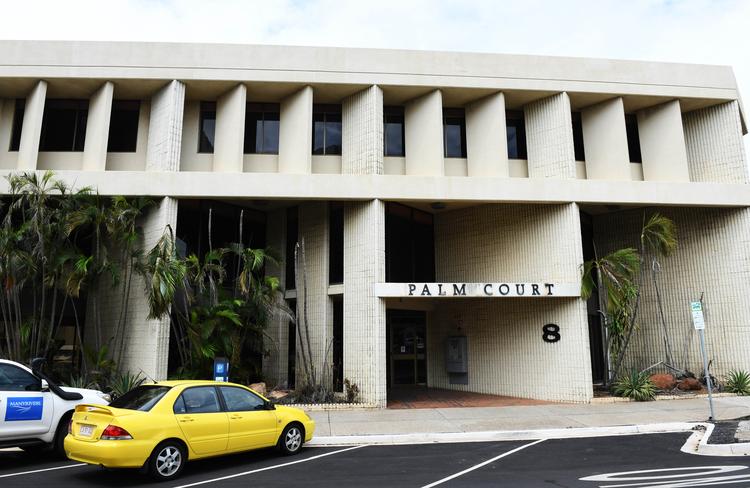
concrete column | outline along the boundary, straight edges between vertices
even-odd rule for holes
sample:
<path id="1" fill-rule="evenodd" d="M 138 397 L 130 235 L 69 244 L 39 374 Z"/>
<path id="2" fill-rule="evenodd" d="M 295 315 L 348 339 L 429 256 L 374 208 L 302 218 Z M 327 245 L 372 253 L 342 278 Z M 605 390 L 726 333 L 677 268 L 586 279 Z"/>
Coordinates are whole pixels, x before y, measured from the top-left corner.
<path id="1" fill-rule="evenodd" d="M 630 181 L 631 177 L 624 109 L 622 98 L 615 98 L 592 106 L 582 111 L 582 125 L 584 142 L 586 154 L 586 173 L 588 179 L 597 179 Z"/>
<path id="2" fill-rule="evenodd" d="M 643 173 L 645 181 L 682 181 L 686 182 L 690 180 L 687 162 L 687 158 L 680 105 L 677 99 L 657 106 L 641 110 L 637 114 L 638 130 L 639 134 Z"/>
<path id="3" fill-rule="evenodd" d="M 283 100 L 280 107 L 279 152 L 279 162 L 278 167 L 280 173 L 298 173 L 307 174 L 311 173 L 312 159 L 312 118 L 313 90 L 309 85 Z"/>
<path id="4" fill-rule="evenodd" d="M 466 107 L 467 169 L 468 176 L 487 177 L 509 177 L 506 130 L 504 94 L 498 92 L 475 102 Z"/>
<path id="5" fill-rule="evenodd" d="M 277 312 L 270 318 L 267 330 L 267 340 L 264 347 L 268 354 L 263 356 L 263 375 L 270 386 L 280 385 L 288 382 L 287 373 L 289 340 L 288 333 L 288 327 L 289 319 L 285 314 Z M 282 289 L 286 289 L 285 261 L 290 258 L 285 255 L 286 249 L 285 243 L 286 239 L 286 209 L 278 209 L 269 212 L 266 227 L 267 245 L 279 253 L 280 259 L 278 264 L 270 263 L 266 264 L 266 272 L 268 276 L 274 276 L 278 278 Z M 296 340 L 293 336 L 290 340 Z"/>
<path id="6" fill-rule="evenodd" d="M 217 101 L 216 110 L 216 124 L 213 163 L 213 170 L 221 172 L 242 172 L 243 168 L 246 96 L 247 90 L 245 84 L 240 84 L 220 97 Z"/>
<path id="7" fill-rule="evenodd" d="M 570 100 L 567 93 L 563 92 L 529 104 L 524 107 L 524 112 L 527 146 L 528 174 L 530 178 L 555 178 L 576 179 L 576 169 Z"/>
<path id="8" fill-rule="evenodd" d="M 342 105 L 342 174 L 383 174 L 383 93 L 380 87 L 374 85 L 345 99 Z"/>
<path id="9" fill-rule="evenodd" d="M 43 80 L 39 80 L 26 99 L 18 154 L 17 165 L 17 170 L 35 170 L 37 166 L 37 162 L 47 88 L 47 82 Z"/>
<path id="10" fill-rule="evenodd" d="M 185 105 L 185 86 L 181 81 L 173 80 L 153 95 L 151 102 L 151 107 L 146 156 L 146 171 L 179 171 L 182 130 L 184 105 Z"/>
<path id="11" fill-rule="evenodd" d="M 405 110 L 405 132 L 406 162 L 405 175 L 433 176 L 444 176 L 444 168 L 443 127 L 442 106 L 442 95 L 439 89 L 407 103 Z"/>
<path id="12" fill-rule="evenodd" d="M 360 389 L 361 401 L 374 404 L 379 407 L 386 407 L 386 323 L 385 302 L 374 295 L 373 283 L 385 282 L 385 221 L 384 204 L 379 199 L 367 202 L 351 202 L 344 209 L 344 275 L 343 334 L 344 377 L 357 384 Z"/>
<path id="13" fill-rule="evenodd" d="M 85 144 L 84 148 L 82 169 L 89 171 L 104 171 L 106 168 L 106 162 L 108 141 L 114 86 L 112 82 L 107 81 L 90 97 L 86 129 Z"/>
<path id="14" fill-rule="evenodd" d="M 306 302 L 307 312 L 307 325 L 310 337 L 312 361 L 319 383 L 325 367 L 331 367 L 333 334 L 332 325 L 332 312 L 329 301 L 328 290 L 329 237 L 328 206 L 327 202 L 309 202 L 299 206 L 299 233 L 300 243 L 304 242 L 304 279 L 299 273 L 296 281 L 298 325 L 304 319 L 301 305 Z M 298 359 L 296 366 L 297 370 L 297 384 L 304 384 L 305 379 L 302 361 Z M 330 370 L 325 373 L 327 378 L 331 379 Z M 297 349 L 299 358 L 302 346 Z"/>
<path id="15" fill-rule="evenodd" d="M 738 102 L 734 100 L 726 103 L 693 111 L 683 115 L 683 125 L 689 173 L 691 181 L 700 182 L 745 183 L 749 182 L 742 127 Z"/>

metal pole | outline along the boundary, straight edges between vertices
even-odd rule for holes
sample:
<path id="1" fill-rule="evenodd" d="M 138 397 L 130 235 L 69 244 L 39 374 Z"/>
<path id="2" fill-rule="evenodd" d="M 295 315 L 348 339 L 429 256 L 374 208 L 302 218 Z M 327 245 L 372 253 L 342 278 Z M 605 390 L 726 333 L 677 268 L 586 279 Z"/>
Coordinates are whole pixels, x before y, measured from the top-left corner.
<path id="1" fill-rule="evenodd" d="M 708 369 L 708 364 L 706 351 L 705 347 L 704 332 L 703 328 L 698 330 L 699 335 L 704 367 L 704 373 L 706 380 L 706 384 L 708 391 L 708 395 L 710 411 L 710 416 L 708 420 L 713 421 L 715 417 L 714 410 L 712 395 L 712 387 L 711 378 Z"/>

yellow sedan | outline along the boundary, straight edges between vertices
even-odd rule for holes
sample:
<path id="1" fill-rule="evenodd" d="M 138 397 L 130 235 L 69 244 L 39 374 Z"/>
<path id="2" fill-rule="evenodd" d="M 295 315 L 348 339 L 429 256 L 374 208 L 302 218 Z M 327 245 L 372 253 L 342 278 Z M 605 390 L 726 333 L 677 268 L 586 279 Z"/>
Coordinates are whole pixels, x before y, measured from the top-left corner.
<path id="1" fill-rule="evenodd" d="M 161 480 L 173 479 L 181 473 L 186 461 L 261 448 L 276 446 L 282 453 L 290 455 L 300 452 L 303 443 L 311 440 L 315 424 L 301 409 L 273 405 L 265 398 L 246 387 L 236 384 L 211 381 L 166 381 L 137 387 L 108 405 L 80 405 L 76 407 L 64 445 L 65 452 L 70 459 L 111 468 L 141 468 Z"/>

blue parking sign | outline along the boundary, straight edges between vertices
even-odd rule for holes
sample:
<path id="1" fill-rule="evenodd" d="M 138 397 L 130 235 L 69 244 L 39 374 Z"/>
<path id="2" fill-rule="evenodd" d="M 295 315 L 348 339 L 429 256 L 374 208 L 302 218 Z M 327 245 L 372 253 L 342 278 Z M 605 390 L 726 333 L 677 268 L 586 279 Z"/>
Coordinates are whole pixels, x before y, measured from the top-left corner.
<path id="1" fill-rule="evenodd" d="M 229 363 L 227 359 L 222 357 L 219 357 L 214 359 L 214 380 L 217 381 L 228 382 L 229 380 L 228 373 L 229 375 Z"/>

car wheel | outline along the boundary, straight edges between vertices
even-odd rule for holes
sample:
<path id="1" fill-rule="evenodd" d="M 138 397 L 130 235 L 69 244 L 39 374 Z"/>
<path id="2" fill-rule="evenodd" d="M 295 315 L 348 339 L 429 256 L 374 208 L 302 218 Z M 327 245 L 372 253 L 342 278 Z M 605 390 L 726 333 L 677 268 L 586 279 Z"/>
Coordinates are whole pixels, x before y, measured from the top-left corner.
<path id="1" fill-rule="evenodd" d="M 53 452 L 56 457 L 67 458 L 64 448 L 64 440 L 68 433 L 69 428 L 69 424 L 72 414 L 65 414 L 60 420 L 57 427 L 55 436 L 52 444 Z"/>
<path id="2" fill-rule="evenodd" d="M 282 453 L 286 455 L 292 455 L 298 453 L 301 449 L 304 439 L 302 428 L 297 424 L 291 424 L 286 426 L 279 439 L 278 446 Z"/>
<path id="3" fill-rule="evenodd" d="M 152 453 L 148 463 L 149 472 L 154 479 L 161 481 L 170 480 L 176 478 L 184 468 L 187 457 L 184 447 L 179 442 L 173 441 L 165 441 L 157 446 Z"/>

